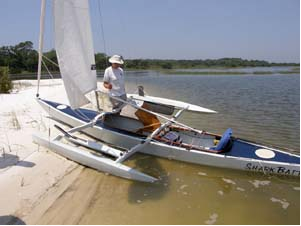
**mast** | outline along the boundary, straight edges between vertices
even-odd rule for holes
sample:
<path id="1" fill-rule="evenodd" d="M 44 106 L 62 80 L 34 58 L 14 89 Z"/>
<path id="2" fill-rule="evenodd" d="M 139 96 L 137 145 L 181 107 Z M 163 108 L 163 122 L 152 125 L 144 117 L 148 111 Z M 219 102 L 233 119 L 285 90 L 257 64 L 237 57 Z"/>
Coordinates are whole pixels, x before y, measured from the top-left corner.
<path id="1" fill-rule="evenodd" d="M 38 67 L 37 78 L 38 82 L 37 87 L 37 92 L 36 97 L 39 97 L 39 90 L 41 74 L 42 58 L 43 50 L 44 32 L 44 28 L 45 14 L 45 10 L 46 0 L 41 0 L 41 7 L 40 24 L 40 28 L 39 41 L 38 58 Z"/>

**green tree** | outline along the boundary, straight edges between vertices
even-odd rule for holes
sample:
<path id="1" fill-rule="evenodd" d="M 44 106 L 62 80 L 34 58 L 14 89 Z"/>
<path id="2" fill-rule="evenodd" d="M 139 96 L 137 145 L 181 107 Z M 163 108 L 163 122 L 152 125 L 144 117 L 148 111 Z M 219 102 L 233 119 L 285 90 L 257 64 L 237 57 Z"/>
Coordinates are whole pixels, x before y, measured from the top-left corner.
<path id="1" fill-rule="evenodd" d="M 25 41 L 18 44 L 14 46 L 5 46 L 0 48 L 0 66 L 8 66 L 10 70 L 10 73 L 19 73 L 23 71 L 35 71 L 37 66 L 36 67 L 38 57 L 37 59 L 37 53 L 33 48 L 33 43 L 29 41 Z"/>
<path id="2" fill-rule="evenodd" d="M 163 63 L 161 67 L 164 69 L 172 69 L 173 67 L 171 63 L 169 62 L 165 62 L 167 63 Z"/>
<path id="3" fill-rule="evenodd" d="M 12 88 L 12 83 L 9 77 L 9 72 L 8 74 L 9 70 L 8 67 L 0 67 L 0 93 L 9 93 L 9 92 Z"/>
<path id="4" fill-rule="evenodd" d="M 102 53 L 97 53 L 96 52 L 95 57 L 96 68 L 100 70 L 104 70 L 108 65 L 107 57 L 106 54 Z"/>
<path id="5" fill-rule="evenodd" d="M 125 61 L 125 67 L 128 69 L 158 69 L 162 68 L 164 69 L 183 68 L 181 69 L 190 68 L 219 67 L 245 67 L 268 66 L 300 66 L 296 63 L 270 63 L 266 61 L 256 60 L 247 60 L 239 58 L 221 58 L 219 59 L 209 59 L 201 60 L 203 59 L 185 60 L 172 60 L 150 59 L 129 59 Z M 14 46 L 6 46 L 0 47 L 0 66 L 9 67 L 9 72 L 13 74 L 21 73 L 25 71 L 28 72 L 37 72 L 38 56 L 37 51 L 33 49 L 33 44 L 30 40 L 25 42 L 21 42 Z M 95 53 L 95 60 L 97 68 L 103 70 L 108 66 L 108 56 L 103 53 Z M 56 51 L 53 49 L 44 53 L 46 57 L 57 64 Z M 58 67 L 45 59 L 43 59 L 50 71 L 58 71 Z"/>

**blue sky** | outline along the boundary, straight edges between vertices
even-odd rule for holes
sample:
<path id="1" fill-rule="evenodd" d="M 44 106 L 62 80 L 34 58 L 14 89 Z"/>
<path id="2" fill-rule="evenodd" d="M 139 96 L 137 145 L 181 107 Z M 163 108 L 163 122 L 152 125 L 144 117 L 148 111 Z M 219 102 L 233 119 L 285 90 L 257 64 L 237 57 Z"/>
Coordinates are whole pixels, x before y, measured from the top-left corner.
<path id="1" fill-rule="evenodd" d="M 90 0 L 92 24 L 94 35 L 94 46 L 96 52 L 104 52 L 104 43 L 101 33 L 100 13 L 97 6 L 101 5 L 102 22 L 104 30 L 106 52 L 109 56 L 116 53 L 122 55 L 126 58 L 193 59 L 209 59 L 227 57 L 240 57 L 246 59 L 253 59 L 266 60 L 274 62 L 300 62 L 300 0 Z M 0 46 L 7 45 L 14 45 L 22 41 L 31 40 L 34 44 L 35 49 L 38 45 L 40 7 L 40 0 L 0 0 L 0 25 L 1 29 Z M 51 1 L 47 0 L 47 5 L 45 45 L 46 51 L 55 47 L 52 33 L 51 8 Z"/>

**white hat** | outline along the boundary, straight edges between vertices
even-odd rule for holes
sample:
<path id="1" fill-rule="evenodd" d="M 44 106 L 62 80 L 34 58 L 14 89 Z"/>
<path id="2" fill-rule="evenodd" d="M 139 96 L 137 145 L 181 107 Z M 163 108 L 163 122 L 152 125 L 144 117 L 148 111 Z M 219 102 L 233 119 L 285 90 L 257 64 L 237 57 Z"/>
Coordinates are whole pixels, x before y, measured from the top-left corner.
<path id="1" fill-rule="evenodd" d="M 109 60 L 110 63 L 124 64 L 124 62 L 122 56 L 117 55 L 113 55 Z"/>

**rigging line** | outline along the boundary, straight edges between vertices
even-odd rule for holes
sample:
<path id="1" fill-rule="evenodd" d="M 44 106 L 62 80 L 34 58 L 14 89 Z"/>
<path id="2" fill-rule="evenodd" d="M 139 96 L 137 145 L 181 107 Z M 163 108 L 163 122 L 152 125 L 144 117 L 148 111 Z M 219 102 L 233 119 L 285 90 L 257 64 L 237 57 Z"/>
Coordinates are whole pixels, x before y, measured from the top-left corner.
<path id="1" fill-rule="evenodd" d="M 107 54 L 106 43 L 105 38 L 104 27 L 103 23 L 103 19 L 101 11 L 101 4 L 100 2 L 101 0 L 96 1 L 98 2 L 98 11 L 100 19 L 101 35 L 102 33 L 103 44 L 105 57 L 105 61 L 106 67 L 108 67 Z"/>
<path id="2" fill-rule="evenodd" d="M 46 60 L 59 68 L 59 65 L 44 55 L 41 56 L 46 59 Z"/>
<path id="3" fill-rule="evenodd" d="M 53 75 L 52 75 L 47 66 L 45 62 L 45 61 L 42 60 L 43 65 L 46 69 L 52 80 L 53 79 L 54 79 Z"/>

